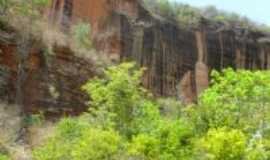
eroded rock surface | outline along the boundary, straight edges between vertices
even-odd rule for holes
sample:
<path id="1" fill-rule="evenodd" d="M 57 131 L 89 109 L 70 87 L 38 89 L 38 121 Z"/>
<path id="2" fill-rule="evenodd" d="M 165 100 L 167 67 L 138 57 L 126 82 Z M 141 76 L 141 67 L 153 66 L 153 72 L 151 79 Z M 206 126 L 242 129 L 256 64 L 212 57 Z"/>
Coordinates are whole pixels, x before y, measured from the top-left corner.
<path id="1" fill-rule="evenodd" d="M 175 23 L 158 16 L 154 15 L 145 9 L 142 2 L 138 0 L 134 1 L 125 0 L 119 1 L 114 1 L 107 0 L 105 5 L 100 5 L 99 10 L 105 11 L 107 16 L 105 20 L 102 18 L 88 21 L 95 26 L 101 26 L 102 32 L 98 29 L 94 29 L 93 39 L 99 39 L 96 43 L 97 48 L 119 54 L 122 60 L 132 60 L 147 68 L 146 74 L 143 81 L 145 86 L 151 90 L 155 95 L 162 96 L 177 96 L 188 101 L 193 100 L 208 86 L 209 80 L 209 72 L 213 69 L 220 70 L 228 67 L 250 69 L 269 69 L 270 39 L 269 34 L 255 31 L 251 31 L 237 26 L 227 26 L 220 24 L 213 23 L 203 19 L 198 28 L 188 29 L 182 29 Z M 89 5 L 74 0 L 73 4 L 84 6 L 93 6 L 98 1 L 89 2 Z M 85 14 L 81 14 L 87 17 L 97 17 L 92 13 Z M 75 13 L 71 20 L 80 18 L 82 16 Z M 110 34 L 109 38 L 102 35 L 111 31 L 115 31 Z M 75 7 L 73 13 L 79 12 Z M 105 48 L 103 42 L 108 42 Z M 114 42 L 112 46 L 111 40 Z M 186 79 L 190 79 L 189 83 Z"/>
<path id="2" fill-rule="evenodd" d="M 252 69 L 269 69 L 270 65 L 270 36 L 265 33 L 250 31 L 236 26 L 232 27 L 227 27 L 223 25 L 210 23 L 206 20 L 202 20 L 201 24 L 197 28 L 189 29 L 182 29 L 175 23 L 155 15 L 147 11 L 140 0 L 53 0 L 49 13 L 52 25 L 60 26 L 67 33 L 72 25 L 80 21 L 85 21 L 91 23 L 92 29 L 92 33 L 91 37 L 97 50 L 103 52 L 108 53 L 108 56 L 115 55 L 123 61 L 132 60 L 147 68 L 143 82 L 145 86 L 158 96 L 175 96 L 187 103 L 194 101 L 203 90 L 208 86 L 209 80 L 209 72 L 213 69 L 221 70 L 226 67 Z M 22 89 L 23 103 L 26 111 L 35 112 L 42 108 L 53 113 L 62 112 L 77 112 L 82 111 L 85 106 L 85 97 L 80 90 L 80 86 L 89 78 L 93 75 L 94 71 L 91 61 L 86 58 L 81 58 L 72 53 L 68 48 L 56 47 L 55 55 L 49 56 L 49 61 L 44 55 L 44 51 L 36 45 L 31 51 L 26 68 L 27 73 Z M 8 36 L 0 37 L 0 71 L 0 76 L 1 98 L 13 103 L 17 93 L 18 71 L 18 66 L 17 49 L 16 45 Z M 0 34 L 6 35 L 11 33 Z"/>
<path id="3" fill-rule="evenodd" d="M 11 104 L 18 103 L 21 108 L 22 106 L 22 112 L 38 113 L 41 111 L 49 112 L 52 114 L 57 114 L 70 113 L 75 114 L 85 110 L 87 97 L 81 92 L 81 87 L 90 77 L 94 75 L 95 69 L 92 64 L 92 61 L 86 58 L 81 58 L 77 56 L 68 48 L 58 46 L 54 48 L 54 54 L 50 55 L 46 54 L 40 42 L 34 42 L 24 63 L 20 63 L 20 56 L 18 50 L 19 48 L 15 39 L 0 39 L 0 94 L 1 100 Z M 0 31 L 10 35 L 14 33 L 3 29 Z"/>

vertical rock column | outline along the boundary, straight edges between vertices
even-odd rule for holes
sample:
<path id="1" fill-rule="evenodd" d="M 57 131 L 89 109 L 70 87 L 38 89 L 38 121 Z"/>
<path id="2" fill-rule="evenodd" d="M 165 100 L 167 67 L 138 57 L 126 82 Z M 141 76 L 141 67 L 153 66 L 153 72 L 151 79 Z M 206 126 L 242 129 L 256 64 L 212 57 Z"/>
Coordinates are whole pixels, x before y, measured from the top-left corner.
<path id="1" fill-rule="evenodd" d="M 196 85 L 197 97 L 208 87 L 209 83 L 209 71 L 207 65 L 207 55 L 208 57 L 207 51 L 207 47 L 205 35 L 203 31 L 196 31 L 195 33 L 196 37 L 198 53 L 198 60 L 195 66 L 195 79 Z"/>

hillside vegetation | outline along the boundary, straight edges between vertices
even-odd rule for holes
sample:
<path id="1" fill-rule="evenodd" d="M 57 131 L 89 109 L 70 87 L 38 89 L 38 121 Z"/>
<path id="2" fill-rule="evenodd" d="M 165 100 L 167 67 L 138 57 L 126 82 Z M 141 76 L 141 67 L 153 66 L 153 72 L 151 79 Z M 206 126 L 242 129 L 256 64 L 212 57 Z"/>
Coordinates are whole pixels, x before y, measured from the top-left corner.
<path id="1" fill-rule="evenodd" d="M 125 62 L 116 65 L 102 66 L 103 73 L 82 85 L 81 89 L 88 97 L 88 110 L 78 116 L 69 116 L 61 117 L 56 123 L 52 130 L 46 130 L 43 134 L 45 138 L 41 140 L 39 144 L 28 147 L 30 151 L 30 157 L 34 160 L 266 160 L 270 159 L 270 71 L 258 71 L 234 70 L 229 68 L 219 72 L 214 70 L 211 74 L 212 81 L 210 87 L 199 96 L 196 104 L 184 105 L 174 97 L 155 97 L 146 89 L 142 87 L 142 81 L 145 69 L 138 67 L 136 63 Z M 48 0 L 33 0 L 19 1 L 0 0 L 0 7 L 1 21 L 12 25 L 17 24 L 16 18 L 27 17 L 21 21 L 21 28 L 17 28 L 21 42 L 18 55 L 22 56 L 30 51 L 31 47 L 30 41 L 34 38 L 42 38 L 34 34 L 44 31 L 40 28 L 40 11 L 48 4 Z M 196 25 L 203 16 L 214 21 L 220 21 L 224 23 L 235 21 L 249 28 L 254 26 L 253 22 L 234 14 L 218 11 L 214 8 L 199 9 L 180 4 L 172 4 L 167 1 L 160 0 L 154 3 L 150 1 L 145 1 L 154 11 L 157 7 L 158 14 L 176 19 L 180 24 L 189 25 Z M 87 52 L 93 48 L 91 41 L 87 38 L 91 31 L 91 25 L 83 23 L 71 27 L 71 35 L 75 42 L 74 50 L 81 52 Z M 24 126 L 29 127 L 40 127 L 46 123 L 46 117 L 41 113 L 30 115 L 24 115 Z M 0 138 L 0 160 L 16 160 L 14 153 L 7 144 L 5 140 Z M 24 65 L 26 58 L 21 57 L 19 64 Z M 52 46 L 46 46 L 49 53 Z M 255 24 L 255 28 L 260 27 Z M 25 26 L 30 28 L 23 28 Z"/>
<path id="2" fill-rule="evenodd" d="M 144 2 L 149 10 L 156 14 L 158 14 L 165 17 L 178 22 L 180 26 L 189 28 L 198 26 L 202 18 L 208 19 L 209 21 L 221 23 L 225 25 L 237 26 L 239 27 L 246 28 L 252 30 L 259 31 L 270 32 L 270 27 L 264 24 L 260 24 L 252 20 L 245 16 L 243 16 L 233 12 L 228 12 L 217 9 L 215 6 L 209 6 L 201 8 L 194 7 L 187 4 L 176 2 L 171 2 L 168 0 L 158 0 L 154 1 L 150 0 L 144 0 Z"/>
<path id="3" fill-rule="evenodd" d="M 172 99 L 155 99 L 144 89 L 140 85 L 140 80 L 143 70 L 138 70 L 133 63 L 124 63 L 117 66 L 110 67 L 106 70 L 103 78 L 97 78 L 89 81 L 82 88 L 92 99 L 89 105 L 89 111 L 76 118 L 65 118 L 60 121 L 54 134 L 44 144 L 33 150 L 33 160 L 58 160 L 62 159 L 79 160 L 116 160 L 121 159 L 126 160 L 130 159 L 151 160 L 192 160 L 196 159 L 215 160 L 265 160 L 270 158 L 269 124 L 270 106 L 270 75 L 268 71 L 260 71 L 256 72 L 244 71 L 235 71 L 228 69 L 221 72 L 212 72 L 213 81 L 212 86 L 201 95 L 196 105 L 188 106 L 184 106 Z"/>

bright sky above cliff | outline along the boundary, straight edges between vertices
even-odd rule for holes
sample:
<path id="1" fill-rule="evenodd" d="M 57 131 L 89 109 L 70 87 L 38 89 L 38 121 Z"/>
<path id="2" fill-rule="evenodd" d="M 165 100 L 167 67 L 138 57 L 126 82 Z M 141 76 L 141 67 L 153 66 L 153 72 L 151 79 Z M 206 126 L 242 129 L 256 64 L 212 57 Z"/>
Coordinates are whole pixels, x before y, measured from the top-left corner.
<path id="1" fill-rule="evenodd" d="M 247 16 L 248 17 L 252 20 L 256 22 L 263 23 L 270 25 L 270 0 L 255 0 L 257 1 L 251 0 L 170 0 L 172 1 L 176 1 L 191 4 L 189 5 L 201 7 L 209 5 L 213 5 L 222 10 L 235 12 L 241 15 Z"/>

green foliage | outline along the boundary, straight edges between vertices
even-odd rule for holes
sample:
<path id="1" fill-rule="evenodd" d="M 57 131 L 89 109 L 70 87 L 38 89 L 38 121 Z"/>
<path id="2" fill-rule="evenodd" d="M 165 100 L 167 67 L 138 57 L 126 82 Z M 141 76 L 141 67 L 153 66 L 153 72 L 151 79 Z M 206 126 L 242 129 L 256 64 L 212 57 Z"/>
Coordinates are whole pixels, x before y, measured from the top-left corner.
<path id="1" fill-rule="evenodd" d="M 41 125 L 44 121 L 44 115 L 42 114 L 34 114 L 30 115 L 27 115 L 24 119 L 24 123 L 29 126 L 34 125 Z"/>
<path id="2" fill-rule="evenodd" d="M 72 31 L 74 39 L 76 43 L 76 46 L 79 48 L 91 49 L 92 48 L 92 44 L 90 38 L 91 28 L 90 24 L 86 23 L 82 23 L 82 22 L 78 24 L 74 26 L 73 25 Z"/>
<path id="3" fill-rule="evenodd" d="M 4 7 L 6 12 L 9 12 L 15 16 L 26 16 L 37 17 L 39 14 L 40 16 L 40 11 L 50 3 L 50 0 L 25 0 L 21 1 L 13 0 L 0 0 L 1 8 Z"/>
<path id="4" fill-rule="evenodd" d="M 262 31 L 266 32 L 270 32 L 270 26 L 262 24 L 262 25 L 259 26 L 259 30 Z"/>
<path id="5" fill-rule="evenodd" d="M 154 1 L 149 0 L 145 0 L 145 3 L 148 8 L 155 13 L 156 13 L 167 18 L 174 19 L 179 22 L 179 25 L 183 27 L 188 27 L 192 25 L 196 25 L 198 24 L 201 17 L 199 10 L 199 9 L 196 8 L 186 4 L 178 3 L 173 3 L 167 0 L 159 0 L 154 2 Z"/>
<path id="6" fill-rule="evenodd" d="M 160 148 L 159 150 L 160 141 L 154 137 L 147 134 L 140 134 L 134 137 L 129 145 L 129 147 L 128 152 L 130 156 L 135 158 L 138 159 L 144 159 L 153 160 L 157 160 L 159 156 L 159 154 Z"/>
<path id="7" fill-rule="evenodd" d="M 104 73 L 103 78 L 96 78 L 87 82 L 82 88 L 89 96 L 91 100 L 89 104 L 89 111 L 81 116 L 76 118 L 66 118 L 60 121 L 53 136 L 38 148 L 34 149 L 33 156 L 33 160 L 57 160 L 61 159 L 70 160 L 122 160 L 133 159 L 156 160 L 192 160 L 196 159 L 205 160 L 266 160 L 270 158 L 269 106 L 270 100 L 270 76 L 269 71 L 260 71 L 254 72 L 241 70 L 236 72 L 231 69 L 225 70 L 219 73 L 215 71 L 212 74 L 212 85 L 199 97 L 198 104 L 192 106 L 184 107 L 173 99 L 165 99 L 155 100 L 140 86 L 140 82 L 143 70 L 137 69 L 134 63 L 124 63 L 117 66 L 109 67 Z"/>
<path id="8" fill-rule="evenodd" d="M 256 133 L 250 140 L 246 150 L 246 159 L 249 160 L 264 160 L 269 159 L 270 154 L 269 145 L 270 145 L 269 140 L 262 138 L 263 137 L 259 134 L 261 133 Z"/>
<path id="9" fill-rule="evenodd" d="M 199 8 L 193 7 L 187 4 L 179 3 L 175 2 L 171 2 L 168 0 L 159 0 L 155 1 L 149 0 L 144 0 L 145 5 L 146 5 L 149 10 L 156 14 L 158 14 L 167 18 L 173 19 L 177 21 L 181 27 L 185 27 L 184 28 L 198 25 L 202 17 L 203 17 L 211 21 L 220 22 L 228 25 L 229 24 L 235 25 L 235 24 L 244 28 L 248 28 L 249 29 L 262 31 L 269 32 L 269 26 L 263 25 L 258 24 L 246 17 L 233 12 L 228 12 L 217 9 L 215 6 L 208 6 L 203 8 Z"/>
<path id="10" fill-rule="evenodd" d="M 173 119 L 181 118 L 180 117 L 182 113 L 182 109 L 184 108 L 184 105 L 179 101 L 174 98 L 161 98 L 157 100 L 157 102 L 160 107 L 160 109 L 162 116 Z"/>
<path id="11" fill-rule="evenodd" d="M 177 159 L 188 159 L 191 154 L 190 149 L 191 145 L 189 143 L 191 139 L 192 135 L 192 130 L 186 124 L 181 121 L 167 120 L 163 119 L 159 121 L 158 126 L 146 132 L 142 132 L 132 138 L 132 140 L 128 148 L 129 155 L 134 158 L 154 160 L 155 159 L 165 160 L 168 159 L 172 160 Z"/>
<path id="12" fill-rule="evenodd" d="M 245 154 L 246 141 L 246 137 L 241 131 L 237 130 L 229 130 L 225 128 L 220 128 L 218 129 L 213 129 L 208 131 L 207 135 L 200 140 L 198 146 L 199 146 L 199 150 L 201 150 L 201 154 L 199 155 L 202 159 L 211 160 L 242 160 Z"/>
<path id="13" fill-rule="evenodd" d="M 50 138 L 43 146 L 36 148 L 33 152 L 33 159 L 36 160 L 57 160 L 62 159 L 71 160 L 72 158 L 71 151 L 72 153 L 74 143 L 82 136 L 82 131 L 88 126 L 81 122 L 74 119 L 66 118 L 65 118 L 58 124 L 55 135 Z"/>
<path id="14" fill-rule="evenodd" d="M 115 131 L 111 130 L 106 131 L 104 130 L 90 128 L 86 131 L 83 131 L 82 137 L 77 141 L 76 142 L 72 151 L 72 156 L 74 160 L 118 160 L 118 154 L 120 146 L 120 137 Z"/>
<path id="15" fill-rule="evenodd" d="M 242 129 L 247 132 L 251 133 L 261 128 L 264 128 L 269 125 L 269 117 L 270 109 L 269 105 L 270 101 L 270 75 L 267 71 L 263 72 L 239 71 L 235 73 L 232 69 L 228 69 L 220 73 L 214 71 L 212 74 L 213 84 L 212 82 L 212 87 L 205 91 L 203 95 L 200 98 L 200 114 L 201 112 L 200 121 L 206 122 L 208 126 L 206 127 L 215 128 L 225 126 Z"/>
<path id="16" fill-rule="evenodd" d="M 142 74 L 142 70 L 136 70 L 135 63 L 124 63 L 120 65 L 112 67 L 105 71 L 105 79 L 98 79 L 90 80 L 83 88 L 86 92 L 92 99 L 91 104 L 90 112 L 97 117 L 99 122 L 103 122 L 104 118 L 109 119 L 109 121 L 113 123 L 112 125 L 116 125 L 116 128 L 125 133 L 129 134 L 129 126 L 134 118 L 134 114 L 136 113 L 136 109 L 142 104 L 142 97 L 144 93 L 143 89 L 140 86 L 140 79 Z M 103 126 L 107 126 L 106 122 Z M 107 112 L 105 117 L 104 113 Z M 101 115 L 100 112 L 104 112 Z"/>
<path id="17" fill-rule="evenodd" d="M 66 118 L 59 123 L 57 127 L 55 135 L 49 139 L 47 143 L 40 147 L 35 149 L 33 152 L 33 160 L 57 160 L 61 159 L 70 160 L 112 160 L 117 158 L 118 154 L 118 150 L 120 146 L 120 137 L 116 131 L 110 130 L 103 130 L 96 128 L 91 127 L 90 125 L 84 122 L 77 119 Z"/>
<path id="18" fill-rule="evenodd" d="M 9 6 L 10 6 L 10 1 L 8 0 L 0 0 L 0 16 L 4 15 L 7 11 Z"/>
<path id="19" fill-rule="evenodd" d="M 198 25 L 200 20 L 202 16 L 201 17 L 199 9 L 190 6 L 186 4 L 177 3 L 173 5 L 175 6 L 174 7 L 176 18 L 176 19 L 179 23 L 180 26 L 188 27 L 189 26 L 194 26 Z"/>
<path id="20" fill-rule="evenodd" d="M 7 156 L 0 153 L 0 160 L 9 160 L 11 159 Z"/>
<path id="21" fill-rule="evenodd" d="M 106 159 L 130 159 L 134 158 L 157 159 L 165 160 L 169 159 L 188 158 L 191 153 L 190 150 L 191 146 L 190 142 L 193 134 L 192 127 L 183 121 L 161 116 L 158 105 L 150 99 L 140 85 L 140 81 L 142 74 L 142 70 L 137 70 L 134 63 L 124 63 L 118 66 L 111 67 L 105 71 L 104 79 L 95 79 L 88 82 L 83 88 L 88 93 L 91 98 L 90 108 L 89 112 L 76 119 L 64 119 L 59 123 L 54 136 L 47 141 L 44 145 L 34 151 L 33 156 L 35 160 L 54 160 L 58 159 L 83 160 L 87 159 L 91 160 Z"/>
<path id="22" fill-rule="evenodd" d="M 157 0 L 156 4 L 157 2 L 158 11 L 159 11 L 161 15 L 167 16 L 169 17 L 174 15 L 173 11 L 171 10 L 172 6 L 170 2 L 166 0 Z"/>

